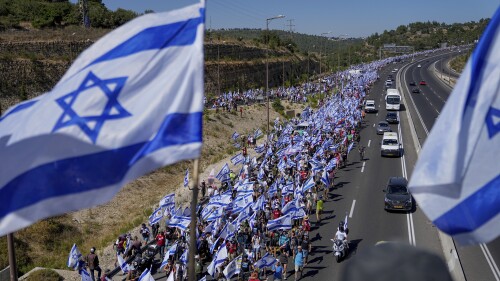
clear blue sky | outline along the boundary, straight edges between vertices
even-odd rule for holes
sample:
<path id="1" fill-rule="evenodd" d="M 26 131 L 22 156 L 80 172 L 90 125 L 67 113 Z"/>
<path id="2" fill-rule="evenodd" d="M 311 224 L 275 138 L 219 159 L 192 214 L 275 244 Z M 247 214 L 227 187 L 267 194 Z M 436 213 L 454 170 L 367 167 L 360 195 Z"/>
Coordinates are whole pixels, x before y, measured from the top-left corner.
<path id="1" fill-rule="evenodd" d="M 461 23 L 471 21 L 477 21 L 483 18 L 491 18 L 494 12 L 500 5 L 500 0 L 423 0 L 417 1 L 397 0 L 258 0 L 207 0 L 207 26 L 214 29 L 225 28 L 265 28 L 265 19 L 282 13 L 287 18 L 271 21 L 270 29 L 288 29 L 288 20 L 293 19 L 294 29 L 298 33 L 314 34 L 318 35 L 325 32 L 331 31 L 332 36 L 347 34 L 351 37 L 361 37 L 368 36 L 376 32 L 380 33 L 386 30 L 396 29 L 400 25 L 418 21 L 433 21 L 449 23 Z M 146 8 L 157 12 L 170 10 L 197 2 L 196 0 L 102 0 L 109 9 L 114 10 L 120 7 L 142 13 Z"/>

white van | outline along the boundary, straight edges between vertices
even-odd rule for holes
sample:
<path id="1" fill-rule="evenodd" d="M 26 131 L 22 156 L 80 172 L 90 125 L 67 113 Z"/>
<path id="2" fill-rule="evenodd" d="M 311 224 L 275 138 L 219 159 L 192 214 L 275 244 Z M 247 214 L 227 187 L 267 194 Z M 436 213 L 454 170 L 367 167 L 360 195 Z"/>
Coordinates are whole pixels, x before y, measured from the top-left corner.
<path id="1" fill-rule="evenodd" d="M 397 133 L 395 132 L 385 132 L 382 139 L 381 146 L 381 155 L 382 157 L 387 156 L 393 156 L 400 157 L 401 155 L 401 146 L 399 142 Z"/>

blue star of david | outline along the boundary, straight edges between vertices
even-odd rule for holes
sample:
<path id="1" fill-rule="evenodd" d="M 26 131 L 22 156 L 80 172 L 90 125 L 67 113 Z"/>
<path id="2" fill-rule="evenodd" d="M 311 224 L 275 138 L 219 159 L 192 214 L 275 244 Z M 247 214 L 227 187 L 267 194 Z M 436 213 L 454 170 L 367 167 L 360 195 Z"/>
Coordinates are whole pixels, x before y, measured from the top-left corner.
<path id="1" fill-rule="evenodd" d="M 486 125 L 489 137 L 491 139 L 498 133 L 500 132 L 500 122 L 497 122 L 497 124 L 495 124 L 495 117 L 500 119 L 500 109 L 495 109 L 497 108 L 490 107 L 486 116 Z"/>
<path id="2" fill-rule="evenodd" d="M 88 136 L 91 141 L 95 144 L 100 131 L 103 125 L 106 121 L 133 116 L 121 106 L 117 99 L 128 77 L 120 77 L 108 79 L 101 79 L 91 72 L 90 71 L 78 88 L 78 89 L 68 94 L 61 97 L 56 100 L 57 104 L 64 110 L 57 122 L 52 131 L 53 132 L 65 127 L 76 125 Z M 107 97 L 107 101 L 104 107 L 103 112 L 99 115 L 79 116 L 72 107 L 78 96 L 85 93 L 88 90 L 93 88 L 96 87 L 101 90 L 103 94 Z M 104 99 L 99 99 L 98 103 L 102 103 Z M 89 123 L 93 123 L 95 126 L 89 126 Z M 115 85 L 114 90 L 109 87 Z"/>

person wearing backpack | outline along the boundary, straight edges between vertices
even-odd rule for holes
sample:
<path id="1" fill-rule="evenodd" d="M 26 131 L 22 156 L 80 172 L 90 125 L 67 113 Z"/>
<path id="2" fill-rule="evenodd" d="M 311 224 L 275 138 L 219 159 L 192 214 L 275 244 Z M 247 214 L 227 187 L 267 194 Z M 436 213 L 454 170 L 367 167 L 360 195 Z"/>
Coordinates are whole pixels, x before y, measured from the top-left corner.
<path id="1" fill-rule="evenodd" d="M 95 247 L 92 247 L 89 254 L 85 256 L 85 259 L 86 265 L 90 271 L 90 275 L 93 281 L 95 281 L 94 272 L 94 270 L 97 271 L 98 275 L 98 281 L 101 277 L 101 269 L 99 266 L 99 260 L 97 254 L 95 254 Z"/>

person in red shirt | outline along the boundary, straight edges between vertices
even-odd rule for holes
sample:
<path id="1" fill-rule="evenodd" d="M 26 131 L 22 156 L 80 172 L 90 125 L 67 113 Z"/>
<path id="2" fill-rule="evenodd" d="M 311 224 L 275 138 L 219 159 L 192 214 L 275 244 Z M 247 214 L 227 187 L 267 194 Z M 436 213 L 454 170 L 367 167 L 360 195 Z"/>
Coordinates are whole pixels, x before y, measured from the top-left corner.
<path id="1" fill-rule="evenodd" d="M 165 245 L 166 240 L 165 236 L 164 231 L 161 231 L 156 237 L 156 242 L 160 252 L 161 257 L 163 260 Z"/>
<path id="2" fill-rule="evenodd" d="M 273 219 L 278 219 L 281 215 L 281 211 L 277 208 L 274 209 L 272 215 L 273 213 Z"/>

